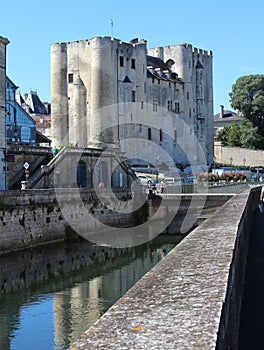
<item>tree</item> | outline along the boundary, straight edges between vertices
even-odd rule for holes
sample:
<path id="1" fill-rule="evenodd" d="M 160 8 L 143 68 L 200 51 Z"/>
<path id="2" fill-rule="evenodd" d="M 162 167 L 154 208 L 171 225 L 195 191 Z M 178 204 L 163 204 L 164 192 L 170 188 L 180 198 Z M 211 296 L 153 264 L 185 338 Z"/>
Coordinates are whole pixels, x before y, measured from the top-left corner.
<path id="1" fill-rule="evenodd" d="M 233 123 L 229 129 L 227 136 L 227 146 L 235 147 L 239 147 L 241 146 L 240 137 L 241 133 L 240 131 L 240 127 L 238 124 L 234 123 Z"/>
<path id="2" fill-rule="evenodd" d="M 229 93 L 231 106 L 235 109 L 241 110 L 243 116 L 253 123 L 253 127 L 257 127 L 258 134 L 264 137 L 264 75 L 257 74 L 253 75 L 243 76 L 237 79 L 235 84 L 232 87 L 231 93 Z"/>
<path id="3" fill-rule="evenodd" d="M 219 130 L 216 135 L 216 139 L 217 141 L 221 141 L 223 146 L 227 145 L 228 139 L 228 135 L 231 127 L 229 126 L 225 126 L 225 127 Z"/>
<path id="4" fill-rule="evenodd" d="M 253 122 L 249 120 L 244 117 L 242 117 L 242 122 L 240 128 L 240 136 L 241 146 L 245 148 L 249 148 L 253 149 L 258 148 L 264 148 L 263 142 L 263 138 L 258 134 L 258 128 L 253 126 Z"/>
<path id="5" fill-rule="evenodd" d="M 257 127 L 254 127 L 252 122 L 244 117 L 242 117 L 242 122 L 240 126 L 234 122 L 231 126 L 226 126 L 218 132 L 216 136 L 216 140 L 222 142 L 223 146 L 237 147 L 241 147 L 253 149 L 264 149 L 264 138 L 259 135 Z"/>

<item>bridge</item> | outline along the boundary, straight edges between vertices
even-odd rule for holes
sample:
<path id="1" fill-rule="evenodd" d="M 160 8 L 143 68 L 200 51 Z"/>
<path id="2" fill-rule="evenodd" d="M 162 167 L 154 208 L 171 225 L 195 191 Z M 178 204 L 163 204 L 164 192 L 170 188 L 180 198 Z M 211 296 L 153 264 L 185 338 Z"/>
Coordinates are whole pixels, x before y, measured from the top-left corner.
<path id="1" fill-rule="evenodd" d="M 210 218 L 206 220 L 189 234 L 157 265 L 148 273 L 133 287 L 90 328 L 82 336 L 77 342 L 72 345 L 71 349 L 161 349 L 238 349 L 239 341 L 240 314 L 244 289 L 244 282 L 250 238 L 254 228 L 253 218 L 256 214 L 259 198 L 260 186 L 252 189 L 247 189 L 233 196 Z"/>

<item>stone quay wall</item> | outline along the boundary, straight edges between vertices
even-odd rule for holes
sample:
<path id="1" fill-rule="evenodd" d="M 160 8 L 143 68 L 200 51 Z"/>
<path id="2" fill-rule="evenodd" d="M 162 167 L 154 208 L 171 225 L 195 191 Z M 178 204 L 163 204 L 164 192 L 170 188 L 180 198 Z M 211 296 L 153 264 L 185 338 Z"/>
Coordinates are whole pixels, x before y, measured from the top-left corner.
<path id="1" fill-rule="evenodd" d="M 130 197 L 130 193 L 123 189 L 115 190 L 116 201 L 111 200 L 110 196 L 110 192 L 104 191 L 104 195 L 111 201 L 111 207 L 110 209 L 96 195 L 95 191 L 90 189 L 61 189 L 59 194 L 64 196 L 64 207 L 62 213 L 62 205 L 58 203 L 58 195 L 53 188 L 43 190 L 28 190 L 0 191 L 0 255 L 11 251 L 24 249 L 40 245 L 46 243 L 51 243 L 69 238 L 76 237 L 76 233 L 71 228 L 64 215 L 66 213 L 68 218 L 71 217 L 73 222 L 77 222 L 83 219 L 82 215 L 86 210 L 98 219 L 106 224 L 113 225 L 117 227 L 131 225 L 135 219 L 135 214 L 119 213 L 120 202 L 126 200 Z"/>
<path id="2" fill-rule="evenodd" d="M 195 211 L 202 202 L 207 207 L 220 206 L 231 197 L 227 195 L 168 195 L 164 200 L 158 216 L 156 211 L 162 199 L 158 197 L 153 200 L 146 201 L 146 194 L 138 190 L 137 196 L 142 196 L 144 205 L 136 210 L 126 209 L 129 205 L 128 201 L 131 197 L 131 193 L 125 189 L 114 189 L 114 197 L 107 188 L 99 192 L 99 199 L 94 189 L 80 189 L 76 188 L 68 189 L 62 188 L 57 190 L 51 189 L 0 191 L 0 254 L 8 253 L 12 251 L 21 250 L 48 243 L 59 241 L 76 237 L 77 232 L 92 242 L 108 243 L 109 238 L 114 246 L 119 247 L 120 239 L 122 233 L 122 244 L 129 246 L 138 245 L 137 238 L 132 236 L 129 232 L 120 232 L 120 228 L 140 224 L 155 213 L 156 218 L 153 222 L 154 228 L 160 220 L 166 219 L 167 214 L 172 212 L 175 217 L 163 233 L 186 233 L 181 228 L 186 213 L 192 206 Z M 150 240 L 152 228 L 146 228 L 142 235 L 143 241 Z M 98 223 L 103 224 L 103 233 L 101 227 L 98 230 Z M 108 231 L 108 225 L 112 228 L 112 232 Z M 187 231 L 194 228 L 193 224 Z M 100 230 L 100 238 L 97 237 Z M 178 211 L 174 208 L 179 206 Z"/>
<path id="3" fill-rule="evenodd" d="M 100 348 L 115 349 L 222 349 L 238 349 L 239 320 L 243 291 L 243 287 L 249 240 L 253 212 L 256 210 L 259 199 L 260 187 L 246 190 L 234 196 L 227 202 L 211 217 L 205 221 L 187 236 L 159 263 L 140 280 L 90 328 L 72 345 L 71 349 L 96 349 Z"/>

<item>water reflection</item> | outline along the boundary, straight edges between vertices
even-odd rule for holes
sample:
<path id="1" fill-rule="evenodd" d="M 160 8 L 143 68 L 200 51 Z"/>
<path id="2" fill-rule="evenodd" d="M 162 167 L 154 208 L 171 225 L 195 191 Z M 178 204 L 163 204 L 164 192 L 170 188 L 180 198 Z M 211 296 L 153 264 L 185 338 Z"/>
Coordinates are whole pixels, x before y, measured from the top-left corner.
<path id="1" fill-rule="evenodd" d="M 86 241 L 75 243 L 46 246 L 30 251 L 18 253 L 0 258 L 0 287 L 2 293 L 0 297 L 0 348 L 16 350 L 27 349 L 65 349 L 74 341 L 89 327 L 140 278 L 148 271 L 181 240 L 181 236 L 160 235 L 152 241 L 133 248 L 117 249 L 93 246 Z"/>

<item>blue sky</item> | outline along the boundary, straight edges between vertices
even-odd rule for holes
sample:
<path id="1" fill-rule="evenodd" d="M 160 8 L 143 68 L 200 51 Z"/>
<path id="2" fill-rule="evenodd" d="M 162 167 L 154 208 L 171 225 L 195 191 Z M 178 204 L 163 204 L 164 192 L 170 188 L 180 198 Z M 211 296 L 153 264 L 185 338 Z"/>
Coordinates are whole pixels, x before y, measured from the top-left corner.
<path id="1" fill-rule="evenodd" d="M 10 40 L 7 51 L 7 74 L 20 88 L 21 95 L 32 90 L 37 90 L 42 101 L 50 101 L 50 43 L 87 39 L 97 36 L 112 36 L 111 19 L 113 20 L 113 36 L 127 42 L 135 37 L 147 39 L 149 47 L 160 46 L 185 42 L 202 49 L 213 51 L 214 91 L 214 107 L 215 113 L 219 112 L 219 107 L 222 103 L 226 109 L 231 109 L 229 102 L 229 94 L 236 79 L 243 75 L 256 74 L 263 74 L 264 62 L 264 22 L 263 18 L 264 8 L 264 0 L 254 0 L 250 1 L 240 0 L 193 0 L 181 1 L 177 0 L 157 1 L 111 1 L 103 0 L 99 1 L 79 0 L 72 1 L 52 0 L 38 1 L 34 0 L 2 0 L 0 7 L 1 16 L 0 27 L 0 35 Z"/>

